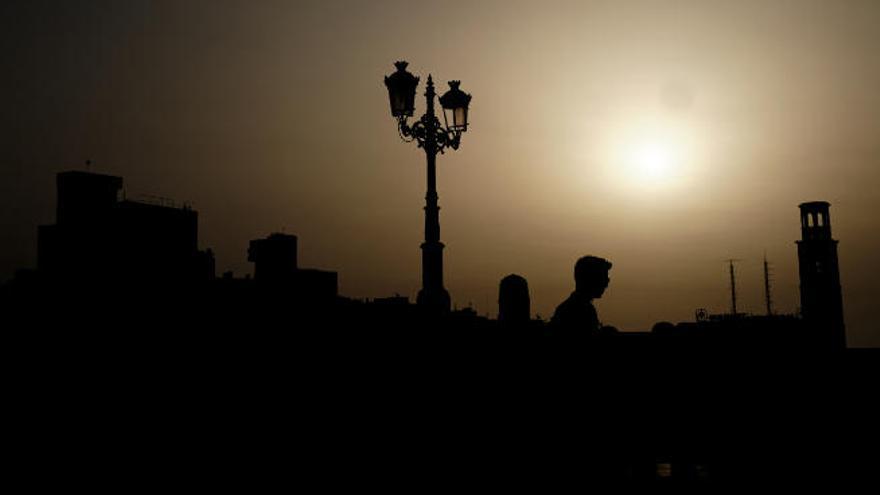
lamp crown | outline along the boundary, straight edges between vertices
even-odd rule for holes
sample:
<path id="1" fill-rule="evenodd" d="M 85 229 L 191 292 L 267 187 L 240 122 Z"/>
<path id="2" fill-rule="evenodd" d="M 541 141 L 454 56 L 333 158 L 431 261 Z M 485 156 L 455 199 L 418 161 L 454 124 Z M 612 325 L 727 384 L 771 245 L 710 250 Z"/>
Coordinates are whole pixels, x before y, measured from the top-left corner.
<path id="1" fill-rule="evenodd" d="M 449 82 L 450 90 L 445 93 L 440 99 L 441 104 L 445 109 L 462 108 L 467 108 L 468 105 L 471 99 L 470 95 L 460 90 L 460 80 L 454 80 Z"/>

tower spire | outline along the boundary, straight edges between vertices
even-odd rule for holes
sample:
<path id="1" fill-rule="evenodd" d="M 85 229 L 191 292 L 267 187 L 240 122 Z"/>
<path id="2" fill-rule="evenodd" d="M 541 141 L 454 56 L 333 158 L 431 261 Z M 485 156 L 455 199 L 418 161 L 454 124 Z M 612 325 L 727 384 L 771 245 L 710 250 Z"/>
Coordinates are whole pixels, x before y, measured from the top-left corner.
<path id="1" fill-rule="evenodd" d="M 803 319 L 815 337 L 817 344 L 831 348 L 844 348 L 846 344 L 841 287 L 840 283 L 837 250 L 837 240 L 832 239 L 829 209 L 831 205 L 823 200 L 799 204 L 803 239 L 797 240 L 800 282 L 800 300 Z"/>

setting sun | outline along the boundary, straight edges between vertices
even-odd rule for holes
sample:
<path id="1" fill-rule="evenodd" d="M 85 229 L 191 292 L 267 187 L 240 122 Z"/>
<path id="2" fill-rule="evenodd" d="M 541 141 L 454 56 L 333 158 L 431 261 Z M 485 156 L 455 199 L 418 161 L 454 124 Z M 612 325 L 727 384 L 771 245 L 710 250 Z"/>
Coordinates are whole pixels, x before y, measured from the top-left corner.
<path id="1" fill-rule="evenodd" d="M 606 166 L 607 178 L 613 186 L 624 194 L 669 191 L 681 187 L 693 175 L 694 147 L 688 131 L 683 122 L 669 121 L 662 119 L 645 119 L 635 125 L 627 123 L 629 119 L 623 119 L 621 125 L 612 127 L 606 140 L 606 151 L 602 159 Z"/>
<path id="2" fill-rule="evenodd" d="M 632 148 L 630 160 L 631 173 L 641 179 L 648 181 L 658 181 L 668 178 L 678 158 L 671 148 L 670 144 L 659 140 L 657 141 L 647 141 L 637 144 Z"/>

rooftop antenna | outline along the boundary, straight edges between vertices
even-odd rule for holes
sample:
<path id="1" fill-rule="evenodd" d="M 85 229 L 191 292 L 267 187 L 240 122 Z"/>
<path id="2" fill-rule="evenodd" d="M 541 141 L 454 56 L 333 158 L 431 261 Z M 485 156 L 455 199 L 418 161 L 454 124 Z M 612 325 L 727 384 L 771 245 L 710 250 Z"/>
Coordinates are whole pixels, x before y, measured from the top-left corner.
<path id="1" fill-rule="evenodd" d="M 731 294 L 731 315 L 735 316 L 738 314 L 737 309 L 736 298 L 736 290 L 735 275 L 734 262 L 742 261 L 739 259 L 728 259 L 724 261 L 729 263 L 730 284 Z"/>
<path id="2" fill-rule="evenodd" d="M 765 251 L 763 260 L 764 274 L 765 296 L 766 308 L 766 312 L 767 316 L 772 316 L 773 313 L 772 308 L 771 290 L 769 265 L 767 260 L 766 251 Z"/>

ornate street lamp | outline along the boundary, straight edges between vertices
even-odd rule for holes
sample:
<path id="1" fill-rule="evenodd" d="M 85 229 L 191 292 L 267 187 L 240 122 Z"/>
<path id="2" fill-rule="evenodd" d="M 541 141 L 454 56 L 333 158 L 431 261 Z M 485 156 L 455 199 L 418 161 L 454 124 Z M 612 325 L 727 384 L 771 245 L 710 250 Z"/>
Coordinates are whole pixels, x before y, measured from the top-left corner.
<path id="1" fill-rule="evenodd" d="M 406 71 L 407 62 L 400 61 L 395 63 L 397 72 L 385 77 L 385 84 L 388 90 L 392 117 L 397 118 L 399 134 L 405 142 L 415 141 L 419 147 L 425 150 L 427 162 L 427 187 L 425 213 L 425 241 L 421 244 L 422 254 L 422 287 L 417 298 L 418 305 L 435 312 L 448 312 L 450 308 L 450 297 L 443 283 L 442 252 L 444 246 L 440 239 L 438 196 L 436 190 L 436 155 L 449 148 L 458 149 L 462 133 L 467 130 L 468 107 L 472 97 L 459 89 L 460 81 L 449 81 L 450 89 L 439 100 L 444 112 L 444 126 L 435 115 L 434 108 L 435 93 L 432 77 L 428 76 L 426 91 L 426 113 L 410 126 L 406 120 L 414 114 L 414 100 L 419 78 Z"/>
<path id="2" fill-rule="evenodd" d="M 467 128 L 467 112 L 471 96 L 465 93 L 459 89 L 460 81 L 449 81 L 450 89 L 439 100 L 444 110 L 444 121 L 448 129 L 454 131 L 465 132 Z"/>
<path id="3" fill-rule="evenodd" d="M 415 94 L 419 79 L 405 70 L 409 63 L 403 61 L 399 61 L 395 63 L 397 71 L 390 76 L 385 76 L 385 83 L 388 90 L 392 116 L 397 118 L 411 116 L 413 115 Z"/>

